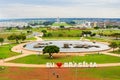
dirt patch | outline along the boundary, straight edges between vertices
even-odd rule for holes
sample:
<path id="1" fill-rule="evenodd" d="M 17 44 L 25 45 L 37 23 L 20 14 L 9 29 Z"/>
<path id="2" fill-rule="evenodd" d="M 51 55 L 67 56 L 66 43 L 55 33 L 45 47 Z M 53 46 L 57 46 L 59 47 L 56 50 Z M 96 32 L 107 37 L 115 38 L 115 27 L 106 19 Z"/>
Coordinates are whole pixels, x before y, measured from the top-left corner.
<path id="1" fill-rule="evenodd" d="M 79 76 L 76 76 L 76 74 L 73 70 L 75 69 L 71 68 L 73 69 L 69 68 L 59 68 L 61 69 L 57 68 L 24 68 L 10 67 L 12 68 L 7 68 L 6 72 L 0 73 L 0 77 L 6 78 L 6 77 L 10 79 L 11 80 L 99 80 L 101 79 L 91 78 L 87 77 L 87 78 Z M 79 74 L 88 74 L 83 72 L 82 72 Z"/>

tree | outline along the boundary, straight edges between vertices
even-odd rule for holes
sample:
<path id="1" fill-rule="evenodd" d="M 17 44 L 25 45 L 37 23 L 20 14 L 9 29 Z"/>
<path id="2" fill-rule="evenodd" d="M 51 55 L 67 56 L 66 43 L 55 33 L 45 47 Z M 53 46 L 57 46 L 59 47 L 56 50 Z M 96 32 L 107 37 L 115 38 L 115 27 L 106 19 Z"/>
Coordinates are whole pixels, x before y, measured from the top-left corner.
<path id="1" fill-rule="evenodd" d="M 107 28 L 112 28 L 113 26 L 112 25 L 108 25 L 108 26 L 105 27 Z"/>
<path id="2" fill-rule="evenodd" d="M 111 42 L 109 46 L 109 47 L 113 48 L 113 53 L 114 51 L 114 49 L 117 48 L 118 44 L 115 42 Z"/>
<path id="3" fill-rule="evenodd" d="M 30 30 L 27 31 L 28 34 L 33 32 Z"/>
<path id="4" fill-rule="evenodd" d="M 26 35 L 22 34 L 18 35 L 14 34 L 11 35 L 6 38 L 9 40 L 16 40 L 16 43 L 19 43 L 19 40 L 25 40 L 26 39 Z"/>
<path id="5" fill-rule="evenodd" d="M 19 41 L 18 41 L 20 38 L 21 37 L 15 34 L 13 34 L 7 37 L 8 40 L 16 40 L 16 43 L 19 43 Z"/>
<path id="6" fill-rule="evenodd" d="M 116 37 L 116 41 L 119 37 L 120 39 L 120 33 L 115 33 L 111 34 L 111 36 Z"/>
<path id="7" fill-rule="evenodd" d="M 60 28 L 64 29 L 65 28 L 64 25 L 61 25 Z"/>
<path id="8" fill-rule="evenodd" d="M 99 29 L 99 27 L 97 26 L 95 27 L 93 28 L 95 29 Z"/>
<path id="9" fill-rule="evenodd" d="M 86 35 L 86 38 L 89 34 L 90 35 L 93 33 L 90 31 L 82 31 L 82 36 Z"/>
<path id="10" fill-rule="evenodd" d="M 101 37 L 100 38 L 105 34 L 102 33 L 97 34 Z"/>
<path id="11" fill-rule="evenodd" d="M 44 24 L 42 25 L 49 26 L 47 25 L 52 25 L 53 23 L 54 22 L 47 21 L 42 23 Z"/>
<path id="12" fill-rule="evenodd" d="M 26 27 L 25 25 L 21 28 L 31 30 L 32 28 L 28 22 L 28 25 Z"/>
<path id="13" fill-rule="evenodd" d="M 45 36 L 50 37 L 54 36 L 51 34 L 53 33 L 49 33 Z"/>
<path id="14" fill-rule="evenodd" d="M 1 37 L 0 40 L 1 46 L 4 41 L 3 37 L 2 39 Z"/>
<path id="15" fill-rule="evenodd" d="M 26 39 L 26 35 L 25 34 L 21 34 L 19 35 L 21 40 L 24 41 Z"/>
<path id="16" fill-rule="evenodd" d="M 7 27 L 6 30 L 12 30 L 12 27 Z"/>
<path id="17" fill-rule="evenodd" d="M 40 31 L 44 34 L 48 32 L 45 30 Z"/>
<path id="18" fill-rule="evenodd" d="M 48 53 L 51 59 L 52 57 L 53 59 L 53 53 L 57 53 L 61 50 L 58 49 L 60 48 L 54 45 L 52 45 L 44 47 L 43 52 L 43 54 Z"/>
<path id="19" fill-rule="evenodd" d="M 96 36 L 96 33 L 93 33 L 90 35 L 91 37 Z"/>
<path id="20" fill-rule="evenodd" d="M 42 32 L 44 37 L 46 37 L 46 35 L 47 31 L 45 30 L 40 31 Z"/>
<path id="21" fill-rule="evenodd" d="M 24 29 L 31 29 L 33 28 L 29 25 L 24 27 L 26 28 Z"/>
<path id="22" fill-rule="evenodd" d="M 120 52 L 120 42 L 118 42 L 118 45 L 117 45 L 119 49 Z"/>

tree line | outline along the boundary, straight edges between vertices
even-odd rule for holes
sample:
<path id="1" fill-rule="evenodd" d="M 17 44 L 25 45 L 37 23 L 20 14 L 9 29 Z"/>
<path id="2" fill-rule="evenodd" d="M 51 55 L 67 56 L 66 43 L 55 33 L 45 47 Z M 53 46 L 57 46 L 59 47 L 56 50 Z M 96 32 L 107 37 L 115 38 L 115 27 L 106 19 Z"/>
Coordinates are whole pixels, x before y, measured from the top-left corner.
<path id="1" fill-rule="evenodd" d="M 109 45 L 109 47 L 113 48 L 113 53 L 114 51 L 115 48 L 119 48 L 119 52 L 120 50 L 120 42 L 111 42 Z"/>

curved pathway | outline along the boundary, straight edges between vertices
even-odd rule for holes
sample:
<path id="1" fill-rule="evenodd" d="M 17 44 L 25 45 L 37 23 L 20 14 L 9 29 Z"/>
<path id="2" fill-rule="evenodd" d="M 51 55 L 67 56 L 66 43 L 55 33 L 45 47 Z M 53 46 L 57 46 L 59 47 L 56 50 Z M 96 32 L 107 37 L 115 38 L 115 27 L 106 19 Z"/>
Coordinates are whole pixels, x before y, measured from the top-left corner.
<path id="1" fill-rule="evenodd" d="M 103 54 L 113 56 L 120 57 L 120 54 L 108 53 L 111 51 L 113 51 L 113 49 L 109 49 L 111 50 L 100 52 Z M 118 48 L 114 49 L 117 50 L 118 50 Z"/>
<path id="2" fill-rule="evenodd" d="M 9 63 L 5 62 L 5 63 L 0 62 L 0 66 L 4 66 L 15 67 L 36 67 L 37 69 L 37 67 L 41 68 L 45 68 L 47 66 L 44 64 L 39 64 L 41 65 L 37 64 L 27 64 L 15 63 L 11 63 L 7 62 Z M 120 66 L 120 63 L 107 63 L 105 64 L 97 64 L 97 67 L 107 67 L 116 66 Z M 55 67 L 57 67 L 56 65 Z"/>
<path id="3" fill-rule="evenodd" d="M 9 61 L 19 58 L 27 56 L 33 54 L 37 54 L 37 52 L 33 51 L 35 52 L 23 49 L 23 45 L 27 44 L 25 43 L 22 44 L 18 45 L 13 47 L 12 50 L 12 51 L 20 53 L 22 55 L 15 56 L 1 60 L 0 61 L 0 66 L 8 66 L 21 67 L 46 67 L 46 65 L 45 64 L 41 65 L 37 64 L 26 64 L 16 63 L 11 63 L 6 61 Z M 106 63 L 104 64 L 97 64 L 97 67 L 103 67 L 116 66 L 120 66 L 120 63 Z M 114 56 L 120 57 L 120 55 L 108 53 L 108 51 L 104 51 L 103 53 L 102 51 L 102 54 Z M 38 41 L 42 41 L 42 39 L 37 36 L 35 37 L 37 40 Z M 109 51 L 110 51 L 110 50 L 109 49 Z M 22 52 L 21 53 L 21 51 L 22 51 Z M 41 52 L 41 54 L 42 54 L 42 53 Z M 56 66 L 55 65 L 55 67 L 56 67 Z"/>

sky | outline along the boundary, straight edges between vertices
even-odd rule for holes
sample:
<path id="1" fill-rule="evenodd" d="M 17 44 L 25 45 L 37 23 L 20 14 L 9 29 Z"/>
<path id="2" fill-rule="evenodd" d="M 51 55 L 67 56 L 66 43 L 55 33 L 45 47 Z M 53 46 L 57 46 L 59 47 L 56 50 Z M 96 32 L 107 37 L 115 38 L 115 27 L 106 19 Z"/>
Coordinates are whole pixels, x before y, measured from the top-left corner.
<path id="1" fill-rule="evenodd" d="M 58 17 L 65 18 L 120 18 L 120 0 L 0 0 L 0 18 L 54 18 Z"/>

